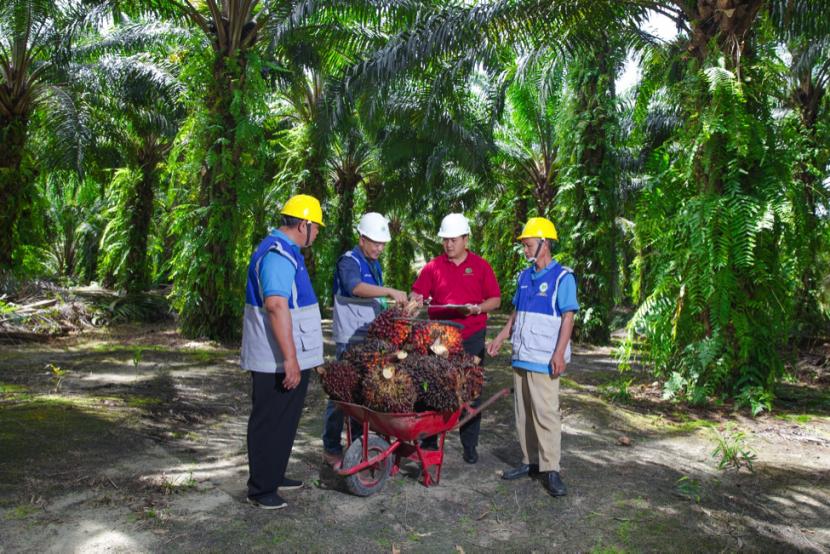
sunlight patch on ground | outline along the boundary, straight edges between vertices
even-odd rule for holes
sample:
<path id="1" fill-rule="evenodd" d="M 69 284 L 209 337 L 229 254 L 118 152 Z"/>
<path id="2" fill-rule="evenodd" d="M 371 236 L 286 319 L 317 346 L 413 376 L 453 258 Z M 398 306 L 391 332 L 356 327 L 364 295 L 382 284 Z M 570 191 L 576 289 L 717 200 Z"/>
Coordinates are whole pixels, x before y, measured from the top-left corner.
<path id="1" fill-rule="evenodd" d="M 243 470 L 247 471 L 248 466 L 245 458 L 239 457 L 237 462 L 225 459 L 202 463 L 187 463 L 171 466 L 158 473 L 148 474 L 141 477 L 140 481 L 161 487 L 168 487 L 172 489 L 191 488 L 198 487 L 200 482 L 220 480 L 236 476 Z"/>
<path id="2" fill-rule="evenodd" d="M 88 383 L 121 384 L 128 385 L 150 380 L 156 377 L 154 374 L 139 374 L 134 371 L 127 373 L 90 373 L 79 378 L 79 382 Z"/>
<path id="3" fill-rule="evenodd" d="M 76 524 L 74 530 L 64 534 L 52 544 L 48 552 L 141 552 L 146 550 L 130 536 L 120 531 L 112 529 L 110 524 L 105 524 L 94 521 L 85 520 Z"/>

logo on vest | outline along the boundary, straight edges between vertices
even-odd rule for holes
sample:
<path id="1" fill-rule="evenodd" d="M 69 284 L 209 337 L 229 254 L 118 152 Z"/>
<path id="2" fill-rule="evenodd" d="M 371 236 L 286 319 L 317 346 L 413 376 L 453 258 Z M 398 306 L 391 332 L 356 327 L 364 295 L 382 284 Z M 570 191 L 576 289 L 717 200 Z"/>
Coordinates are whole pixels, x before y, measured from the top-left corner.
<path id="1" fill-rule="evenodd" d="M 542 296 L 546 296 L 546 293 L 549 287 L 548 288 L 548 283 L 544 282 L 540 284 L 539 291 L 538 295 Z"/>

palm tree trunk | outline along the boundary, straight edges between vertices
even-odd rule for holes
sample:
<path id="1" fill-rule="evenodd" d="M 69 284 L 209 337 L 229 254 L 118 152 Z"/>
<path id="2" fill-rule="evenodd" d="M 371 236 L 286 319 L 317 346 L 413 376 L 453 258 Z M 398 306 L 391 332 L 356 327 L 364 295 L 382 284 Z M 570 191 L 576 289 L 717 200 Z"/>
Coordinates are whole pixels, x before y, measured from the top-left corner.
<path id="1" fill-rule="evenodd" d="M 574 188 L 574 219 L 569 235 L 573 237 L 570 241 L 580 285 L 580 302 L 591 308 L 591 317 L 580 322 L 580 335 L 591 342 L 604 343 L 610 339 L 610 321 L 614 303 L 615 282 L 617 277 L 616 233 L 615 218 L 617 214 L 617 188 L 615 165 L 610 147 L 612 138 L 610 134 L 614 123 L 614 83 L 616 64 L 606 49 L 595 49 L 573 65 L 571 78 L 575 95 L 573 109 L 583 126 L 575 131 L 576 155 L 571 160 L 578 185 Z"/>
<path id="2" fill-rule="evenodd" d="M 130 225 L 128 241 L 128 249 L 124 287 L 129 294 L 146 290 L 149 284 L 149 273 L 147 251 L 148 241 L 154 208 L 154 195 L 157 185 L 158 176 L 156 168 L 159 159 L 153 150 L 143 154 L 141 164 L 141 178 L 136 184 L 129 201 L 128 210 L 130 214 Z"/>
<path id="3" fill-rule="evenodd" d="M 414 256 L 414 250 L 409 237 L 402 233 L 403 223 L 399 217 L 392 216 L 389 227 L 392 238 L 384 257 L 387 269 L 385 277 L 385 284 L 400 290 L 408 290 L 414 280 L 414 273 L 411 266 Z"/>
<path id="4" fill-rule="evenodd" d="M 13 252 L 16 246 L 16 228 L 18 219 L 23 209 L 26 186 L 30 181 L 31 176 L 20 170 L 27 136 L 28 115 L 14 115 L 7 117 L 0 115 L 0 173 L 0 271 L 11 269 L 13 258 Z"/>
<path id="5" fill-rule="evenodd" d="M 201 209 L 190 235 L 185 239 L 199 245 L 197 250 L 200 257 L 186 270 L 184 279 L 176 284 L 185 300 L 181 308 L 182 331 L 189 336 L 206 336 L 217 341 L 238 338 L 242 288 L 236 253 L 240 229 L 237 184 L 240 172 L 240 157 L 242 145 L 237 140 L 236 131 L 243 114 L 237 113 L 241 108 L 234 105 L 234 99 L 244 88 L 246 57 L 241 53 L 230 56 L 217 51 L 213 65 L 213 78 L 206 95 L 208 116 L 210 123 L 205 142 L 207 149 L 198 187 Z"/>
<path id="6" fill-rule="evenodd" d="M 796 208 L 796 225 L 800 228 L 796 234 L 803 238 L 799 248 L 801 261 L 800 289 L 797 293 L 795 314 L 804 334 L 814 335 L 825 321 L 819 309 L 816 293 L 819 287 L 819 276 L 817 270 L 820 266 L 818 257 L 820 250 L 820 222 L 817 212 L 817 204 L 816 191 L 823 190 L 821 182 L 813 168 L 825 167 L 827 160 L 821 157 L 822 148 L 816 135 L 816 124 L 818 117 L 818 110 L 825 93 L 824 89 L 814 87 L 812 83 L 812 75 L 808 72 L 802 79 L 801 86 L 795 95 L 795 101 L 799 109 L 808 151 L 813 153 L 812 158 L 803 162 L 795 177 L 799 184 L 798 191 L 800 198 L 793 203 Z"/>
<path id="7" fill-rule="evenodd" d="M 353 224 L 354 218 L 354 194 L 359 181 L 359 176 L 351 175 L 344 176 L 335 183 L 335 190 L 337 191 L 339 199 L 339 208 L 337 218 L 337 233 L 338 241 L 336 253 L 339 255 L 352 247 L 354 238 Z"/>

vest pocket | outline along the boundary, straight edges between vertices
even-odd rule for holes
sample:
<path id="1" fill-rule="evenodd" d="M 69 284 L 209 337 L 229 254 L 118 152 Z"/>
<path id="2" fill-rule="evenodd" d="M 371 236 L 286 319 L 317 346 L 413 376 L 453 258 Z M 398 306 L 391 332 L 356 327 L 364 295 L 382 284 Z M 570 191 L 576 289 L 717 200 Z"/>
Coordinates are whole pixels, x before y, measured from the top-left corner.
<path id="1" fill-rule="evenodd" d="M 299 336 L 295 338 L 295 344 L 298 342 L 304 352 L 317 349 L 321 349 L 323 346 L 323 340 L 322 329 L 320 323 L 315 321 L 300 321 L 298 326 L 299 330 Z M 296 340 L 299 337 L 299 341 Z"/>
<path id="2" fill-rule="evenodd" d="M 553 336 L 553 328 L 538 323 L 529 327 L 529 332 L 525 333 L 523 337 L 524 345 L 529 349 L 539 351 L 548 352 L 552 355 L 555 348 L 555 344 L 556 340 Z"/>

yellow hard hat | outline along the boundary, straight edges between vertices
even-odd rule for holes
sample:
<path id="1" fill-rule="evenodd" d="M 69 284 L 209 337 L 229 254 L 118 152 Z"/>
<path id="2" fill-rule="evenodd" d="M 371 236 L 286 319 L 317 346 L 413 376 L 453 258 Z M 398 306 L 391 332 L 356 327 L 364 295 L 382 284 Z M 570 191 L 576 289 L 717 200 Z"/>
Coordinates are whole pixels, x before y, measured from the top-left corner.
<path id="1" fill-rule="evenodd" d="M 289 198 L 283 207 L 280 213 L 284 215 L 290 216 L 316 223 L 321 226 L 325 226 L 323 222 L 323 215 L 320 203 L 315 197 L 303 194 L 299 194 Z"/>
<path id="2" fill-rule="evenodd" d="M 558 235 L 554 224 L 548 219 L 540 217 L 529 218 L 517 240 L 521 240 L 527 238 L 542 238 L 558 240 Z"/>

